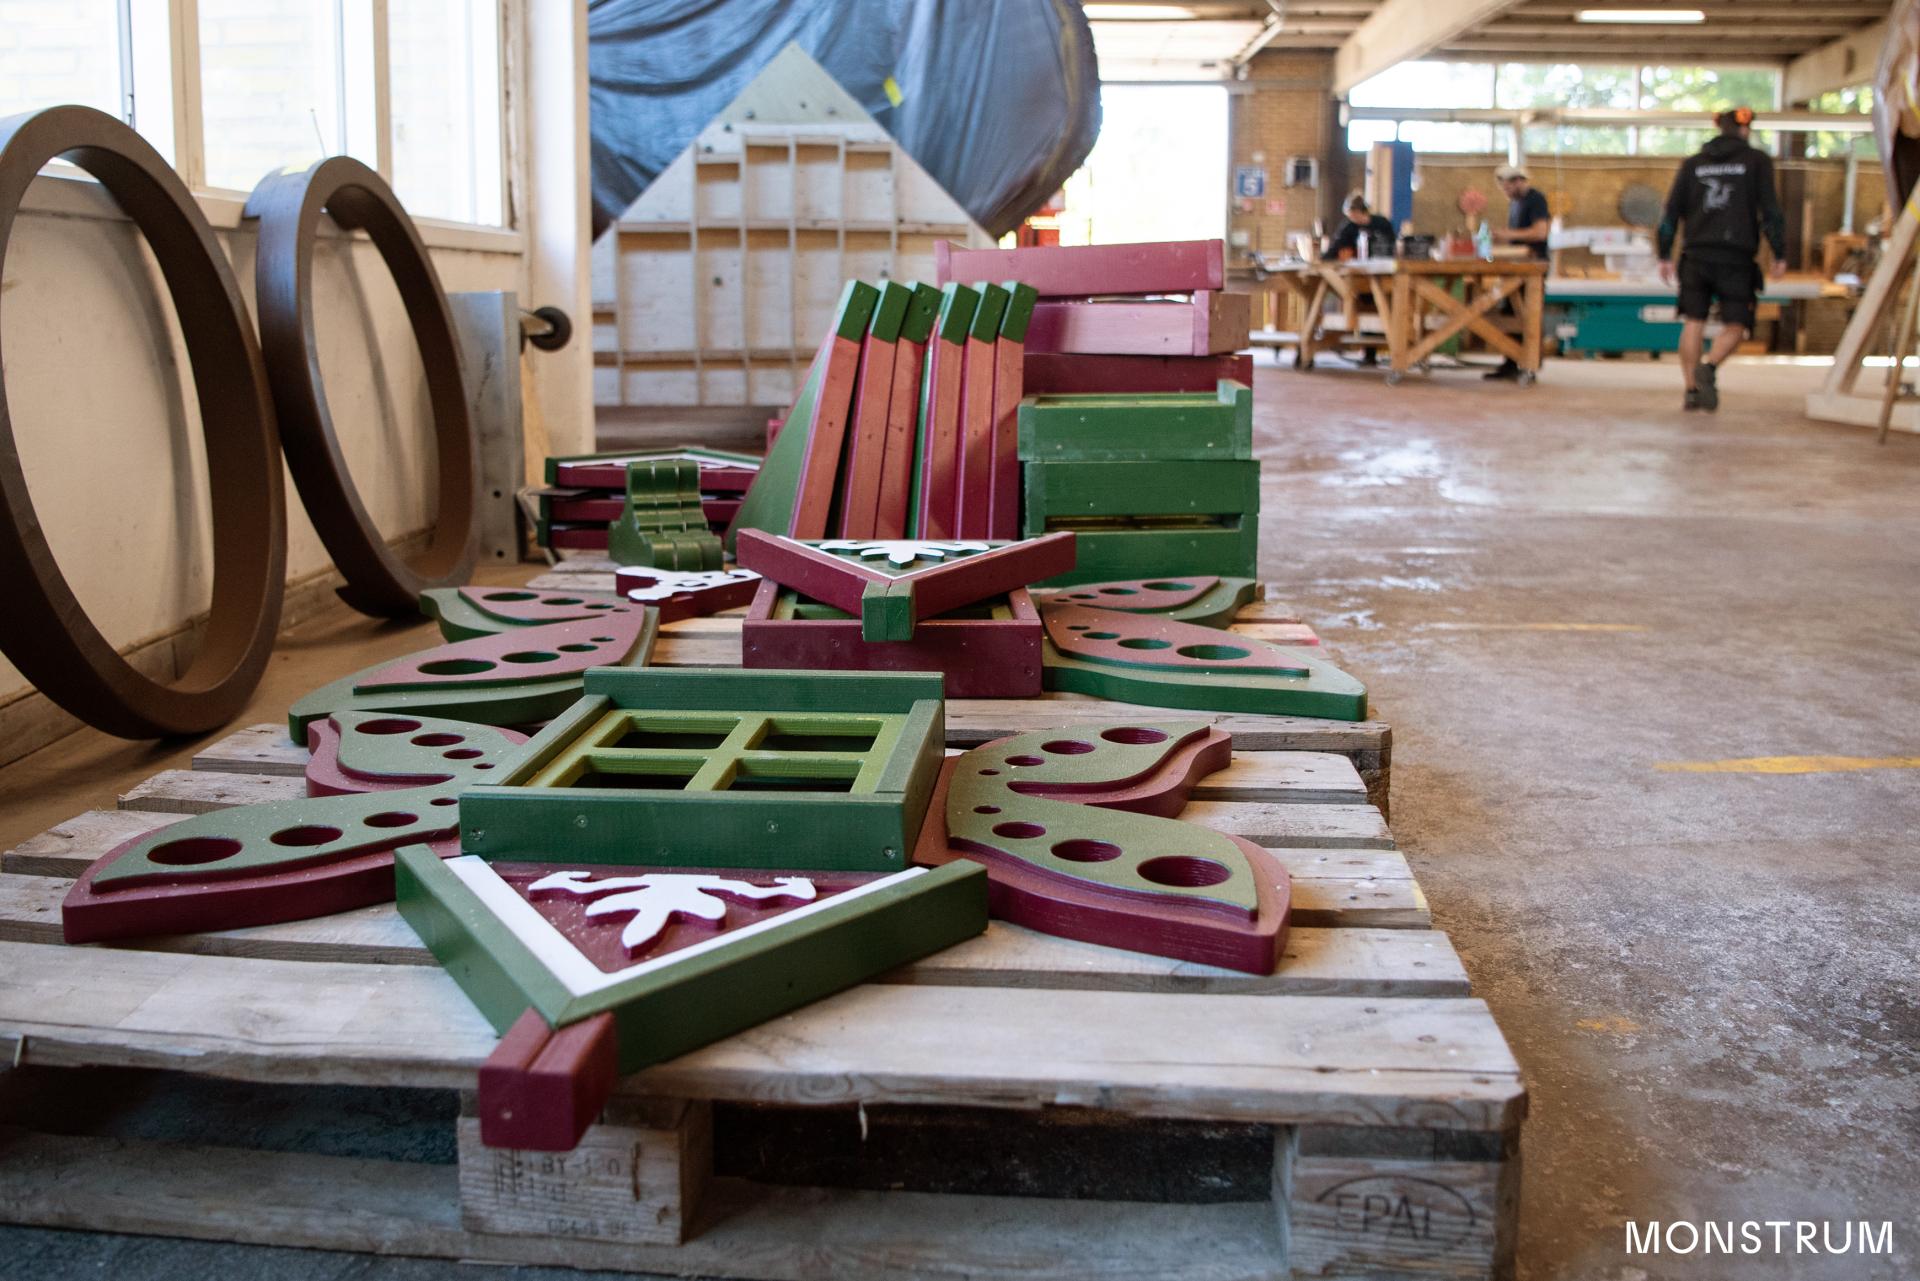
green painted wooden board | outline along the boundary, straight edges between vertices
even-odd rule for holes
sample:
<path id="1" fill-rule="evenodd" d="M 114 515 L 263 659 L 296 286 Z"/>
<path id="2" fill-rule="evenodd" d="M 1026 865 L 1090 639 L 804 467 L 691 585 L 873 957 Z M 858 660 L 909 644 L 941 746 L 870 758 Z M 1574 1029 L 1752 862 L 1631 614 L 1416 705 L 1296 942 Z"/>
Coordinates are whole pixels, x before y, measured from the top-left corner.
<path id="1" fill-rule="evenodd" d="M 653 669 L 595 670 L 585 681 L 585 696 L 537 735 L 513 772 L 462 794 L 462 848 L 492 859 L 701 866 L 805 867 L 849 871 L 895 871 L 906 866 L 944 748 L 943 684 L 938 674 Z"/>
<path id="2" fill-rule="evenodd" d="M 1214 393 L 1047 394 L 1025 397 L 1019 406 L 1018 455 L 1025 462 L 1210 461 L 1252 459 L 1252 391 L 1242 384 L 1222 379 Z"/>
<path id="3" fill-rule="evenodd" d="M 536 592 L 519 587 L 468 587 L 428 589 L 420 595 L 421 612 L 437 621 L 443 638 L 450 642 L 494 635 L 523 628 L 637 610 L 640 606 L 622 601 L 612 601 L 597 593 L 581 594 L 559 591 Z"/>
<path id="4" fill-rule="evenodd" d="M 1157 578 L 1196 573 L 1251 579 L 1257 574 L 1258 542 L 1258 519 L 1250 515 L 1220 524 L 1137 526 L 1118 524 L 1106 527 L 1063 521 L 1059 525 L 1076 533 L 1076 568 L 1044 581 L 1046 587 L 1061 587 L 1121 578 Z"/>
<path id="5" fill-rule="evenodd" d="M 1191 517 L 1242 516 L 1260 511 L 1258 461 L 1233 461 L 1027 463 L 1024 468 L 1025 524 L 1029 531 L 1050 528 L 1049 522 L 1092 517 L 1186 516 Z"/>
<path id="6" fill-rule="evenodd" d="M 773 917 L 737 939 L 720 932 L 709 942 L 609 971 L 588 959 L 576 939 L 547 925 L 482 859 L 443 861 L 421 846 L 399 850 L 395 868 L 400 913 L 497 1031 L 504 1033 L 530 1007 L 556 1029 L 611 1011 L 616 1022 L 620 1073 L 634 1072 L 747 1028 L 984 932 L 987 922 L 986 870 L 970 863 L 902 871 L 828 897 L 804 913 Z"/>

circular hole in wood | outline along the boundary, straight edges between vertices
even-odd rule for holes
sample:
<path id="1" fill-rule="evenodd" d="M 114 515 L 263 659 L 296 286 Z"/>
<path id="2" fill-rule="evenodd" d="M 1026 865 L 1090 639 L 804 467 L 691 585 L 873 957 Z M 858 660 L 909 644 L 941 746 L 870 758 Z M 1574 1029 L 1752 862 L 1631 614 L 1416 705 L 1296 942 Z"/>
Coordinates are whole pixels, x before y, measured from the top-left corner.
<path id="1" fill-rule="evenodd" d="M 978 772 L 982 776 L 997 776 L 1000 771 L 993 769 L 983 769 Z"/>
<path id="2" fill-rule="evenodd" d="M 364 722 L 357 727 L 357 732 L 365 734 L 386 735 L 405 733 L 421 728 L 421 722 L 402 718 L 382 718 Z"/>
<path id="3" fill-rule="evenodd" d="M 570 643 L 558 647 L 562 652 L 575 653 L 591 652 L 598 647 L 587 643 Z"/>
<path id="4" fill-rule="evenodd" d="M 390 828 L 407 826 L 417 821 L 417 814 L 401 811 L 387 811 L 368 816 L 363 820 L 366 825 L 378 828 Z"/>
<path id="5" fill-rule="evenodd" d="M 1120 847 L 1111 843 L 1093 839 L 1077 838 L 1057 843 L 1050 848 L 1054 856 L 1067 861 L 1088 863 L 1109 861 L 1118 857 L 1122 852 Z"/>
<path id="6" fill-rule="evenodd" d="M 554 597 L 552 598 L 543 598 L 540 603 L 550 606 L 558 606 L 577 605 L 582 603 L 580 598 L 570 597 Z"/>
<path id="7" fill-rule="evenodd" d="M 1006 763 L 1013 766 L 1022 767 L 1041 765 L 1045 763 L 1044 757 L 1023 754 L 1006 758 Z"/>
<path id="8" fill-rule="evenodd" d="M 597 636 L 590 639 L 596 644 L 604 644 L 611 643 L 616 639 L 611 636 Z"/>
<path id="9" fill-rule="evenodd" d="M 465 760 L 477 758 L 483 755 L 482 750 L 475 748 L 461 748 L 442 753 L 444 759 Z"/>
<path id="10" fill-rule="evenodd" d="M 167 866 L 187 866 L 207 864 L 228 858 L 240 852 L 243 847 L 239 840 L 222 837 L 192 837 L 167 842 L 153 848 L 147 855 L 149 861 Z"/>
<path id="11" fill-rule="evenodd" d="M 1042 825 L 1024 821 L 1011 821 L 995 825 L 992 830 L 995 835 L 1010 839 L 1022 840 L 1035 838 L 1045 835 L 1046 830 Z"/>
<path id="12" fill-rule="evenodd" d="M 532 664 L 552 662 L 557 660 L 558 655 L 550 651 L 521 651 L 507 654 L 503 656 L 503 661 L 518 664 Z"/>
<path id="13" fill-rule="evenodd" d="M 1119 641 L 1119 646 L 1126 649 L 1151 651 L 1165 649 L 1171 647 L 1171 642 L 1155 637 L 1147 637 L 1138 636 L 1124 638 Z"/>
<path id="14" fill-rule="evenodd" d="M 280 846 L 303 847 L 323 845 L 341 838 L 342 830 L 328 825 L 310 824 L 280 830 L 272 834 L 269 839 L 273 843 Z"/>
<path id="15" fill-rule="evenodd" d="M 1001 807 L 990 805 L 982 805 L 974 807 L 974 813 L 984 815 L 996 814 L 1001 812 Z"/>
<path id="16" fill-rule="evenodd" d="M 624 607 L 611 603 L 592 603 L 585 606 L 589 610 L 597 611 L 618 610 L 624 610 Z"/>
<path id="17" fill-rule="evenodd" d="M 1137 589 L 1129 587 L 1106 587 L 1101 589 L 1101 594 L 1108 595 L 1118 595 L 1122 596 L 1127 595 L 1138 594 Z"/>
<path id="18" fill-rule="evenodd" d="M 412 744 L 422 746 L 450 746 L 465 741 L 464 735 L 445 732 L 431 732 L 424 734 L 418 735 L 409 740 Z"/>
<path id="19" fill-rule="evenodd" d="M 1169 581 L 1153 581 L 1144 584 L 1145 589 L 1152 591 L 1183 591 L 1192 590 L 1193 585 L 1189 583 Z"/>
<path id="20" fill-rule="evenodd" d="M 523 591 L 496 591 L 484 595 L 482 599 L 495 602 L 517 602 L 535 599 L 535 593 Z"/>
<path id="21" fill-rule="evenodd" d="M 1088 600 L 1097 599 L 1097 593 L 1089 592 L 1076 592 L 1067 594 L 1067 599 Z"/>
<path id="22" fill-rule="evenodd" d="M 1062 755 L 1077 755 L 1091 753 L 1096 749 L 1093 744 L 1078 740 L 1063 740 L 1050 741 L 1042 745 L 1042 750 L 1048 753 Z"/>
<path id="23" fill-rule="evenodd" d="M 1096 632 L 1090 631 L 1085 633 L 1085 639 L 1104 641 L 1118 639 L 1120 634 L 1106 631 Z"/>
<path id="24" fill-rule="evenodd" d="M 457 804 L 457 798 L 453 797 L 440 797 L 434 799 L 429 803 L 435 806 L 447 806 Z"/>
<path id="25" fill-rule="evenodd" d="M 494 764 L 484 762 L 473 766 L 477 770 L 490 770 L 494 768 Z"/>
<path id="26" fill-rule="evenodd" d="M 1139 875 L 1152 883 L 1174 887 L 1197 888 L 1219 884 L 1229 878 L 1230 872 L 1224 865 L 1213 860 L 1195 856 L 1170 855 L 1157 857 L 1142 863 L 1138 869 Z"/>
<path id="27" fill-rule="evenodd" d="M 1067 629 L 1075 631 L 1086 631 L 1090 628 L 1088 624 L 1069 624 Z"/>
<path id="28" fill-rule="evenodd" d="M 1182 657 L 1212 661 L 1237 661 L 1249 657 L 1250 651 L 1242 647 L 1220 644 L 1194 644 L 1179 647 L 1175 652 Z"/>
<path id="29" fill-rule="evenodd" d="M 1110 742 L 1128 745 L 1150 745 L 1165 741 L 1168 736 L 1165 732 L 1143 727 L 1129 726 L 1119 726 L 1102 731 L 1099 737 Z"/>
<path id="30" fill-rule="evenodd" d="M 473 658 L 435 660 L 421 664 L 418 670 L 425 675 L 473 675 L 492 670 L 496 665 L 493 661 Z"/>

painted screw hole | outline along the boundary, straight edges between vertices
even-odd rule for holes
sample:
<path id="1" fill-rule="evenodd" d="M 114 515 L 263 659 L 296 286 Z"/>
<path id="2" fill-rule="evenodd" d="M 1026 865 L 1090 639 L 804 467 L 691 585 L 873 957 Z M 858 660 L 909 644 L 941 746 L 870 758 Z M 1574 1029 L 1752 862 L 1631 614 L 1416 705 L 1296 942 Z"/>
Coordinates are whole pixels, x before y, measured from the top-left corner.
<path id="1" fill-rule="evenodd" d="M 1102 641 L 1118 639 L 1119 633 L 1100 631 L 1089 631 L 1085 633 L 1085 639 Z"/>
<path id="2" fill-rule="evenodd" d="M 470 675 L 482 673 L 493 669 L 497 665 L 490 660 L 464 658 L 438 660 L 420 664 L 419 672 L 428 675 Z"/>
<path id="3" fill-rule="evenodd" d="M 1035 838 L 1045 835 L 1046 829 L 1042 825 L 1024 821 L 1011 821 L 995 825 L 992 829 L 993 834 L 1009 839 L 1022 840 Z"/>
<path id="4" fill-rule="evenodd" d="M 1111 843 L 1093 839 L 1077 838 L 1057 843 L 1051 847 L 1051 854 L 1066 861 L 1088 863 L 1109 861 L 1120 856 L 1122 849 Z"/>
<path id="5" fill-rule="evenodd" d="M 541 604 L 551 606 L 561 606 L 576 605 L 581 603 L 580 598 L 566 597 L 543 598 Z"/>
<path id="6" fill-rule="evenodd" d="M 431 732 L 413 737 L 410 741 L 413 745 L 426 746 L 450 746 L 464 741 L 465 735 L 445 732 Z"/>
<path id="7" fill-rule="evenodd" d="M 1117 595 L 1121 596 L 1138 594 L 1136 589 L 1128 587 L 1107 587 L 1101 589 L 1101 593 L 1107 595 Z"/>
<path id="8" fill-rule="evenodd" d="M 457 804 L 457 798 L 453 797 L 440 797 L 434 799 L 429 803 L 435 806 L 447 806 Z"/>
<path id="9" fill-rule="evenodd" d="M 1165 741 L 1168 736 L 1165 732 L 1143 727 L 1119 726 L 1102 731 L 1099 737 L 1110 742 L 1127 745 L 1150 745 Z"/>
<path id="10" fill-rule="evenodd" d="M 535 664 L 552 662 L 557 660 L 557 654 L 547 651 L 521 651 L 507 654 L 503 656 L 504 661 L 516 664 Z"/>
<path id="11" fill-rule="evenodd" d="M 1059 755 L 1074 755 L 1087 754 L 1096 750 L 1093 744 L 1078 740 L 1055 740 L 1042 744 L 1042 751 Z"/>
<path id="12" fill-rule="evenodd" d="M 1171 642 L 1155 637 L 1128 637 L 1119 641 L 1119 646 L 1126 649 L 1153 651 L 1170 648 Z"/>
<path id="13" fill-rule="evenodd" d="M 982 776 L 997 776 L 1000 771 L 993 769 L 981 769 L 978 773 Z"/>
<path id="14" fill-rule="evenodd" d="M 380 735 L 389 735 L 409 732 L 421 728 L 421 721 L 397 718 L 385 718 L 364 722 L 358 728 L 358 732 L 365 734 Z"/>
<path id="15" fill-rule="evenodd" d="M 154 847 L 148 854 L 148 860 L 167 866 L 194 866 L 220 861 L 239 853 L 243 847 L 239 840 L 221 837 L 195 837 L 175 840 Z"/>
<path id="16" fill-rule="evenodd" d="M 378 828 L 390 828 L 407 826 L 418 821 L 417 815 L 402 811 L 388 811 L 371 815 L 363 820 L 366 825 Z"/>
<path id="17" fill-rule="evenodd" d="M 611 643 L 616 639 L 611 636 L 597 636 L 590 639 L 596 644 L 604 644 Z"/>
<path id="18" fill-rule="evenodd" d="M 1193 659 L 1212 661 L 1236 661 L 1248 658 L 1250 651 L 1237 646 L 1218 644 L 1193 644 L 1180 647 L 1175 651 L 1180 656 Z"/>
<path id="19" fill-rule="evenodd" d="M 1140 865 L 1138 872 L 1142 878 L 1159 885 L 1188 888 L 1199 888 L 1218 884 L 1227 880 L 1231 874 L 1225 866 L 1213 860 L 1194 856 L 1170 855 L 1150 859 Z"/>
<path id="20" fill-rule="evenodd" d="M 326 844 L 340 838 L 342 834 L 341 828 L 324 825 L 301 825 L 273 833 L 269 839 L 273 844 L 290 847 L 308 847 Z"/>
<path id="21" fill-rule="evenodd" d="M 577 653 L 592 652 L 597 646 L 585 643 L 571 643 L 558 647 L 562 652 Z"/>

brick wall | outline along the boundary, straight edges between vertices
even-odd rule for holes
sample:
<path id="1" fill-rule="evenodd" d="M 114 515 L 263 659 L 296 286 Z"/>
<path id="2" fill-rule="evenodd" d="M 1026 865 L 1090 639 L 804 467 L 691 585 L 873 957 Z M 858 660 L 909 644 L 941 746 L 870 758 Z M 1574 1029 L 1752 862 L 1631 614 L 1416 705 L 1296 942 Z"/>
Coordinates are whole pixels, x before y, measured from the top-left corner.
<path id="1" fill-rule="evenodd" d="M 1329 168 L 1343 169 L 1344 152 L 1333 153 L 1328 143 L 1336 131 L 1336 105 L 1331 95 L 1331 56 L 1321 54 L 1276 51 L 1259 53 L 1250 64 L 1248 79 L 1231 94 L 1229 126 L 1232 166 L 1258 165 L 1267 169 L 1267 196 L 1253 201 L 1252 211 L 1242 211 L 1230 195 L 1229 230 L 1248 232 L 1250 246 L 1270 255 L 1286 249 L 1290 233 L 1309 230 L 1316 215 L 1330 221 L 1346 191 L 1346 175 Z M 1322 163 L 1318 189 L 1286 188 L 1282 185 L 1286 158 L 1297 155 L 1317 157 Z M 1357 176 L 1364 164 L 1356 162 L 1352 170 Z"/>

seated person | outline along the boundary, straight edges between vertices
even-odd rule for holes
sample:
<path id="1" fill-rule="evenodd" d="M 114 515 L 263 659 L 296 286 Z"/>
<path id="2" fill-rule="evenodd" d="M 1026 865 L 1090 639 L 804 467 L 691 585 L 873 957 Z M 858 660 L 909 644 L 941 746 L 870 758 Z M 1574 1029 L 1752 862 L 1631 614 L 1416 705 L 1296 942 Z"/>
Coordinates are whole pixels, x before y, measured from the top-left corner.
<path id="1" fill-rule="evenodd" d="M 1392 223 L 1386 218 L 1372 213 L 1365 199 L 1357 193 L 1349 197 L 1344 207 L 1346 219 L 1333 238 L 1328 258 L 1336 261 L 1361 257 L 1359 239 L 1363 233 L 1368 237 L 1367 254 L 1371 257 L 1389 257 L 1393 254 L 1394 234 Z M 1360 358 L 1363 365 L 1377 364 L 1377 349 L 1370 345 L 1364 348 Z M 1363 304 L 1363 309 L 1372 311 L 1371 304 Z"/>
<path id="2" fill-rule="evenodd" d="M 1346 220 L 1336 232 L 1327 258 L 1334 260 L 1360 256 L 1359 239 L 1363 232 L 1368 236 L 1368 257 L 1388 257 L 1392 255 L 1395 237 L 1392 224 L 1387 218 L 1372 213 L 1363 196 L 1357 194 L 1350 196 L 1344 207 Z"/>

